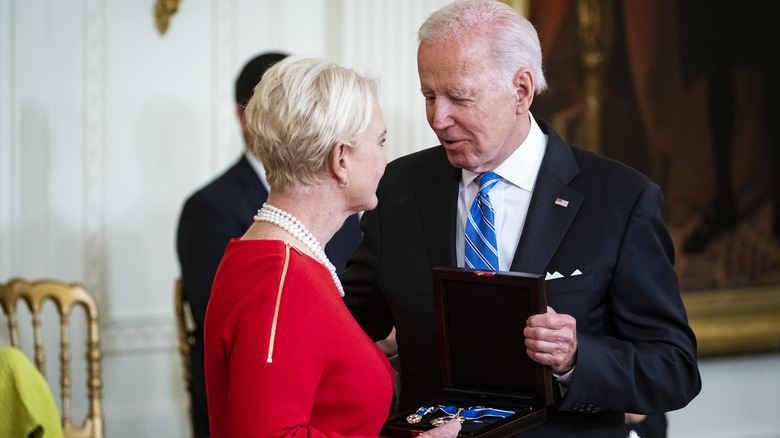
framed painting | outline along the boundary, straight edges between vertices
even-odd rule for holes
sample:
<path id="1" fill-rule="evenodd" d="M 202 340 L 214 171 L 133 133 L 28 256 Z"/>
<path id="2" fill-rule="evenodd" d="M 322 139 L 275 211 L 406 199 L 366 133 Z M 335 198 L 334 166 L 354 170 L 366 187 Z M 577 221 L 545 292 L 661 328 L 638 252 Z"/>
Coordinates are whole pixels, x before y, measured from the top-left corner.
<path id="1" fill-rule="evenodd" d="M 709 1 L 704 9 L 695 2 L 664 0 L 652 2 L 620 2 L 613 0 L 530 0 L 528 14 L 540 34 L 549 89 L 535 98 L 532 114 L 547 120 L 570 142 L 621 161 L 648 175 L 663 189 L 667 204 L 668 227 L 676 248 L 676 268 L 691 326 L 696 334 L 701 357 L 776 351 L 780 350 L 780 129 L 775 121 L 780 120 L 780 68 L 772 64 L 780 55 L 780 40 L 772 34 L 772 26 L 780 17 L 780 3 Z"/>

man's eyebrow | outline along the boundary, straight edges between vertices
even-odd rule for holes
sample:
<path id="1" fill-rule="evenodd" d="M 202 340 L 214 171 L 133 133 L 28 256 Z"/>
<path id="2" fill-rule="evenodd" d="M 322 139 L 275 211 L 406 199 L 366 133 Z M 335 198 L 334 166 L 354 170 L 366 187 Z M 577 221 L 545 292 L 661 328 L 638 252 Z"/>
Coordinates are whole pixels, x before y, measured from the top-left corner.
<path id="1" fill-rule="evenodd" d="M 474 96 L 473 92 L 469 90 L 461 88 L 458 88 L 454 89 L 448 90 L 448 94 L 453 97 L 460 98 L 469 98 Z"/>
<path id="2" fill-rule="evenodd" d="M 450 89 L 445 90 L 447 95 L 451 97 L 458 98 L 473 98 L 475 94 L 472 90 L 461 88 L 456 88 Z M 421 87 L 420 90 L 422 94 L 430 93 L 434 91 L 426 87 Z"/>

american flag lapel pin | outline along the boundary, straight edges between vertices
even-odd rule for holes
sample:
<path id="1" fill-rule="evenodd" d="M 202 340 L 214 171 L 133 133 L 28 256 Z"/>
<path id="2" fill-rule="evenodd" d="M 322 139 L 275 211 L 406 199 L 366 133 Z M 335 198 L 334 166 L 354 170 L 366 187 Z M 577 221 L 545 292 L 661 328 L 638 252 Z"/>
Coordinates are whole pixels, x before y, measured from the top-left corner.
<path id="1" fill-rule="evenodd" d="M 563 207 L 567 207 L 569 203 L 569 201 L 561 198 L 557 198 L 556 197 L 555 204 Z"/>

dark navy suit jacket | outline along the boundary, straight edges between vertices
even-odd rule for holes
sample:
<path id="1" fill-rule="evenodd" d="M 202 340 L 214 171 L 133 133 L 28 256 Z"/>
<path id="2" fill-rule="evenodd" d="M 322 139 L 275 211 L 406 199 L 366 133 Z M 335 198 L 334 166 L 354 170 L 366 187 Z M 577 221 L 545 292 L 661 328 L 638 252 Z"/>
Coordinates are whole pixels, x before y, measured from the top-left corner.
<path id="1" fill-rule="evenodd" d="M 185 202 L 180 218 L 177 237 L 177 247 L 181 270 L 183 298 L 189 303 L 197 329 L 191 335 L 191 378 L 190 387 L 194 414 L 198 410 L 206 411 L 205 382 L 203 366 L 203 322 L 214 276 L 230 239 L 241 237 L 253 222 L 254 216 L 267 198 L 268 194 L 247 158 L 243 154 L 239 161 L 217 178 L 196 192 Z M 347 259 L 361 239 L 357 215 L 349 217 L 325 248 L 326 253 L 339 272 L 343 271 Z M 205 419 L 206 427 L 209 420 Z"/>
<path id="2" fill-rule="evenodd" d="M 573 315 L 577 320 L 578 350 L 576 365 L 568 390 L 548 412 L 548 422 L 529 431 L 530 436 L 625 437 L 624 412 L 659 413 L 684 407 L 700 390 L 695 338 L 688 324 L 673 266 L 674 249 L 665 224 L 664 201 L 659 187 L 641 174 L 617 162 L 567 145 L 545 122 L 538 123 L 549 139 L 511 270 L 537 274 L 560 272 L 564 278 L 546 281 L 547 302 L 556 312 Z M 457 266 L 455 243 L 458 190 L 462 171 L 450 165 L 440 145 L 390 162 L 378 188 L 379 208 L 365 213 L 360 224 L 364 237 L 342 278 L 348 307 L 373 340 L 383 339 L 395 325 L 401 365 L 401 408 L 411 408 L 436 398 L 440 391 L 436 356 L 431 267 Z M 583 275 L 571 276 L 578 269 Z"/>

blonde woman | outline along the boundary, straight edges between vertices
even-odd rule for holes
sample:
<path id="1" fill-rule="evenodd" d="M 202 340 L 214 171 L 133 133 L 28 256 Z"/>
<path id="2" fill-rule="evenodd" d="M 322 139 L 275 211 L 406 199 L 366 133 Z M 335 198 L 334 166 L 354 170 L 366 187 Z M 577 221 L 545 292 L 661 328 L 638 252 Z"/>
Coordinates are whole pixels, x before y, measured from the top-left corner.
<path id="1" fill-rule="evenodd" d="M 254 151 L 266 168 L 271 193 L 243 238 L 230 241 L 215 279 L 205 321 L 205 370 L 212 437 L 311 436 L 377 436 L 388 414 L 393 390 L 393 372 L 384 354 L 361 329 L 342 302 L 343 291 L 338 277 L 322 248 L 349 215 L 377 206 L 375 191 L 386 164 L 383 148 L 386 131 L 377 97 L 377 82 L 325 60 L 293 57 L 280 62 L 267 71 L 246 108 L 247 122 L 255 140 Z M 454 437 L 461 426 L 457 421 L 428 434 Z"/>

